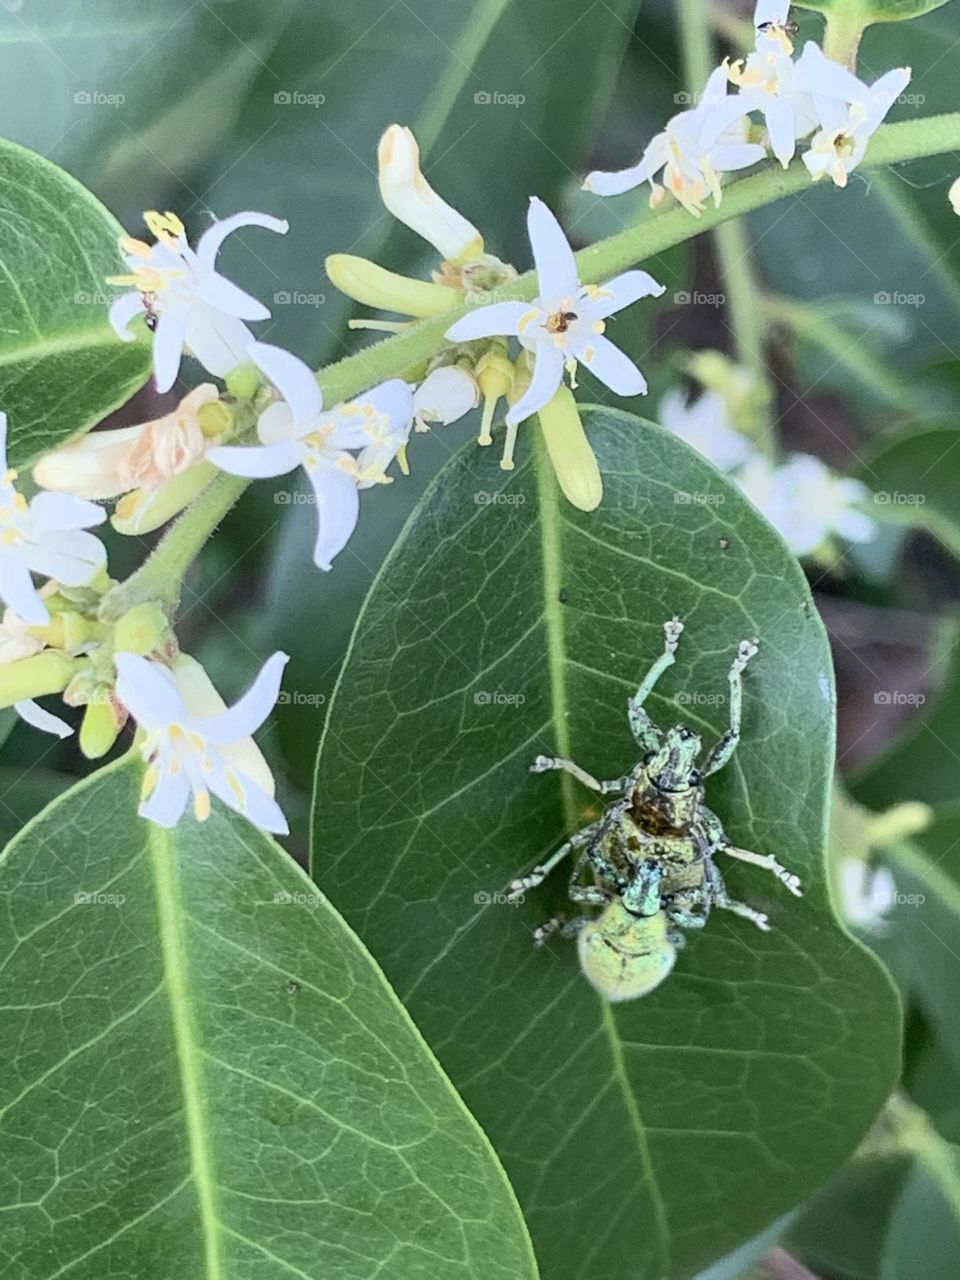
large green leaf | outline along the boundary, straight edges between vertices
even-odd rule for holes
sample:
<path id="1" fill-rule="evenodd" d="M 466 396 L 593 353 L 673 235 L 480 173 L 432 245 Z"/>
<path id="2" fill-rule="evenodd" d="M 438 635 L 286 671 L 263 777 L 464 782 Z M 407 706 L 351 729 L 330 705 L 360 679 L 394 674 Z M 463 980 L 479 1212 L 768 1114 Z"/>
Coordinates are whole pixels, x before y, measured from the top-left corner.
<path id="1" fill-rule="evenodd" d="M 957 1258 L 960 1251 L 960 1147 L 943 1142 L 935 1142 L 924 1160 L 917 1161 L 893 1212 L 885 1243 L 883 1260 L 879 1274 L 880 1280 L 953 1280 L 957 1273 Z"/>
<path id="2" fill-rule="evenodd" d="M 134 817 L 140 770 L 128 757 L 78 786 L 36 819 L 8 848 L 2 866 L 2 996 L 7 1051 L 2 1079 L 0 1269 L 11 1280 L 100 1280 L 107 1275 L 200 1280 L 348 1280 L 383 1274 L 403 1280 L 534 1277 L 536 1268 L 516 1202 L 488 1144 L 448 1083 L 371 959 L 337 914 L 277 846 L 235 817 L 216 813 L 204 827 L 189 819 L 170 835 Z"/>
<path id="3" fill-rule="evenodd" d="M 702 459 L 662 430 L 623 413 L 594 409 L 586 416 L 607 486 L 603 506 L 586 516 L 560 503 L 551 473 L 527 431 L 516 471 L 505 475 L 488 453 L 468 446 L 440 473 L 381 572 L 365 604 L 330 712 L 318 762 L 313 872 L 378 958 L 497 1148 L 518 1190 L 546 1277 L 618 1280 L 689 1275 L 757 1233 L 801 1198 L 851 1151 L 888 1091 L 896 1068 L 898 1020 L 893 992 L 876 962 L 836 926 L 826 901 L 821 852 L 832 765 L 833 687 L 826 641 L 798 566 L 744 499 Z M 591 795 L 527 771 L 536 753 L 568 753 L 600 777 L 619 777 L 635 758 L 624 703 L 662 646 L 662 622 L 676 612 L 686 623 L 677 662 L 649 704 L 660 723 L 682 720 L 711 736 L 723 730 L 727 668 L 740 638 L 757 634 L 763 647 L 748 672 L 744 737 L 734 764 L 710 784 L 710 797 L 737 843 L 775 854 L 805 877 L 808 896 L 798 902 L 757 871 L 738 866 L 728 873 L 736 895 L 770 911 L 775 930 L 763 936 L 741 921 L 717 916 L 681 955 L 675 975 L 643 1001 L 612 1007 L 591 992 L 568 944 L 532 950 L 530 931 L 562 906 L 564 873 L 511 910 L 496 896 L 596 809 Z"/>
<path id="4" fill-rule="evenodd" d="M 5 228 L 0 256 L 0 408 L 8 414 L 10 423 L 9 451 L 12 464 L 25 464 L 53 446 L 95 425 L 143 384 L 149 372 L 149 348 L 146 342 L 127 344 L 120 341 L 107 322 L 108 300 L 116 293 L 105 284 L 105 277 L 121 265 L 116 244 L 122 229 L 93 196 L 58 167 L 10 142 L 0 142 L 0 214 Z"/>

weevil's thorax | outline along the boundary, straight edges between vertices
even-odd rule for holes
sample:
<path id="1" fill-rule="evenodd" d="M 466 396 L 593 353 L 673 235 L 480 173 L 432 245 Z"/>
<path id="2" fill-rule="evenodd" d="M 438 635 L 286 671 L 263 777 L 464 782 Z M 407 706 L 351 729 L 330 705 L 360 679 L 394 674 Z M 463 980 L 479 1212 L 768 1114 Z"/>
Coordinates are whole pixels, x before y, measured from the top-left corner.
<path id="1" fill-rule="evenodd" d="M 696 824 L 703 804 L 704 793 L 701 775 L 695 766 L 702 746 L 699 736 L 683 725 L 668 730 L 659 750 L 648 754 L 633 772 L 628 790 L 632 805 L 632 817 L 640 828 L 652 835 L 676 836 L 689 833 Z"/>
<path id="2" fill-rule="evenodd" d="M 660 984 L 672 970 L 676 956 L 675 946 L 667 939 L 667 917 L 662 911 L 648 917 L 633 916 L 617 898 L 609 904 L 598 918 L 584 926 L 578 936 L 578 954 L 583 972 L 595 989 L 610 1001 L 630 1000 L 647 994 Z"/>

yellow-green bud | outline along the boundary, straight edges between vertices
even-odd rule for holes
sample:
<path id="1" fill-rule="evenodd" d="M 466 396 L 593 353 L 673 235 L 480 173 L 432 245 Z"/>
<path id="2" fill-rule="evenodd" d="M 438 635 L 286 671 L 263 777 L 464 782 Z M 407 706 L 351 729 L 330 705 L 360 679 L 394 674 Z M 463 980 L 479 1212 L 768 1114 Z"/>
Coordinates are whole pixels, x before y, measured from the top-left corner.
<path id="1" fill-rule="evenodd" d="M 125 535 L 142 535 L 158 528 L 180 512 L 211 482 L 218 472 L 212 463 L 200 462 L 186 471 L 173 476 L 154 490 L 135 490 L 125 495 L 117 503 L 111 523 L 118 532 Z"/>
<path id="2" fill-rule="evenodd" d="M 103 689 L 96 700 L 87 704 L 83 717 L 79 734 L 79 743 L 82 754 L 88 759 L 94 760 L 102 757 L 112 748 L 123 724 L 116 708 L 107 690 Z"/>
<path id="3" fill-rule="evenodd" d="M 72 610 L 62 610 L 54 613 L 49 624 L 43 627 L 32 628 L 32 633 L 45 641 L 52 648 L 71 651 L 97 637 L 101 629 L 98 624 Z"/>
<path id="4" fill-rule="evenodd" d="M 224 435 L 232 425 L 234 416 L 229 406 L 220 400 L 215 400 L 202 405 L 197 412 L 197 420 L 204 436 L 209 439 Z M 242 369 L 238 372 L 245 373 L 246 369 Z"/>
<path id="5" fill-rule="evenodd" d="M 227 373 L 224 378 L 227 391 L 238 400 L 249 400 L 253 398 L 262 383 L 262 379 L 259 371 L 254 364 L 245 364 L 237 367 Z"/>
<path id="6" fill-rule="evenodd" d="M 144 602 L 132 608 L 117 622 L 114 632 L 114 650 L 118 652 L 127 652 L 145 656 L 157 650 L 168 633 L 169 627 L 167 618 L 160 606 L 152 602 Z"/>
<path id="7" fill-rule="evenodd" d="M 61 652 L 53 650 L 46 651 L 0 666 L 0 706 L 9 706 L 21 701 L 63 691 L 78 668 L 76 662 Z"/>
<path id="8" fill-rule="evenodd" d="M 463 296 L 460 291 L 452 287 L 410 278 L 390 271 L 364 258 L 346 254 L 335 254 L 327 257 L 325 264 L 328 277 L 333 285 L 344 294 L 365 305 L 419 318 L 438 316 L 462 304 Z"/>
<path id="9" fill-rule="evenodd" d="M 568 387 L 561 386 L 547 405 L 539 410 L 540 423 L 549 456 L 554 468 L 560 488 L 571 504 L 583 511 L 591 511 L 599 507 L 603 494 L 602 479 L 595 455 L 585 433 L 574 396 Z"/>
<path id="10" fill-rule="evenodd" d="M 899 804 L 877 815 L 872 815 L 866 820 L 871 844 L 881 846 L 911 837 L 921 832 L 930 826 L 935 816 L 930 806 L 921 802 L 914 801 Z"/>
<path id="11" fill-rule="evenodd" d="M 491 349 L 481 356 L 475 368 L 475 376 L 482 393 L 486 397 L 500 398 L 508 395 L 513 385 L 517 367 L 500 349 Z"/>

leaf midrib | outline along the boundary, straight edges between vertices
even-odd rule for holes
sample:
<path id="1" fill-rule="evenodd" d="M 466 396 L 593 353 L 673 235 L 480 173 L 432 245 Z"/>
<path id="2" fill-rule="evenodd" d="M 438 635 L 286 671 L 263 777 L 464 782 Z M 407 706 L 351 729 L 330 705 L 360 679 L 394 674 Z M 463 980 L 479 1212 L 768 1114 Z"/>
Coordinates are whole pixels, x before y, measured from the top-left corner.
<path id="1" fill-rule="evenodd" d="M 565 670 L 567 663 L 565 629 L 561 602 L 562 526 L 557 482 L 540 433 L 536 433 L 533 452 L 538 498 L 544 597 L 543 608 L 552 722 L 558 754 L 566 758 L 571 756 Z M 622 1042 L 618 1034 L 610 1004 L 598 994 L 601 1025 L 609 1044 L 613 1075 L 622 1098 L 652 1201 L 660 1261 L 664 1274 L 669 1270 L 669 1252 L 670 1236 L 665 1204 L 657 1179 L 647 1138 L 646 1127 L 627 1075 Z M 559 776 L 566 833 L 571 833 L 580 824 L 572 777 L 562 772 Z"/>
<path id="2" fill-rule="evenodd" d="M 63 353 L 114 345 L 121 341 L 111 328 L 104 327 L 62 334 L 8 349 L 0 349 L 0 367 L 13 365 L 26 361 Z"/>
<path id="3" fill-rule="evenodd" d="M 196 1029 L 191 1012 L 190 983 L 182 925 L 183 915 L 174 847 L 169 832 L 152 823 L 145 823 L 151 874 L 154 886 L 164 979 L 170 1008 L 173 1042 L 179 1071 L 192 1178 L 196 1189 L 203 1242 L 206 1280 L 226 1280 L 222 1265 L 222 1243 L 217 1212 L 211 1145 L 204 1112 L 203 1070 Z"/>

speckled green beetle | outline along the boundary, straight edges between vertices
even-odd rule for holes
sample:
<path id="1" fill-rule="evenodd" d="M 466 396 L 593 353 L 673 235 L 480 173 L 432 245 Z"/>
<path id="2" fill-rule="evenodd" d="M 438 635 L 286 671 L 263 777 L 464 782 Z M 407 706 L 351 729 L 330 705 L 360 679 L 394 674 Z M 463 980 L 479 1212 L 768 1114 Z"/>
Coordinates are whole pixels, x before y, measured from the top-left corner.
<path id="1" fill-rule="evenodd" d="M 577 938 L 580 963 L 587 978 L 606 999 L 622 1002 L 648 994 L 668 976 L 685 941 L 683 930 L 703 927 L 713 906 L 729 910 L 753 922 L 760 930 L 770 930 L 766 915 L 730 897 L 714 858 L 719 852 L 769 870 L 792 893 L 801 897 L 800 880 L 772 858 L 730 845 L 719 819 L 704 803 L 704 780 L 731 760 L 741 735 L 742 671 L 758 650 L 757 640 L 742 640 L 729 672 L 730 726 L 697 769 L 702 743 L 696 732 L 681 724 L 662 733 L 643 708 L 659 677 L 672 665 L 683 625 L 676 617 L 664 625 L 665 649 L 627 705 L 630 728 L 645 755 L 624 778 L 601 783 L 570 760 L 539 756 L 530 769 L 536 773 L 562 769 L 600 794 L 620 796 L 607 806 L 601 818 L 574 835 L 546 863 L 510 885 L 510 896 L 514 899 L 540 883 L 570 852 L 581 851 L 571 874 L 569 896 L 574 903 L 603 908 L 598 916 L 555 917 L 534 932 L 536 946 L 555 934 Z M 582 882 L 588 869 L 593 883 Z"/>

